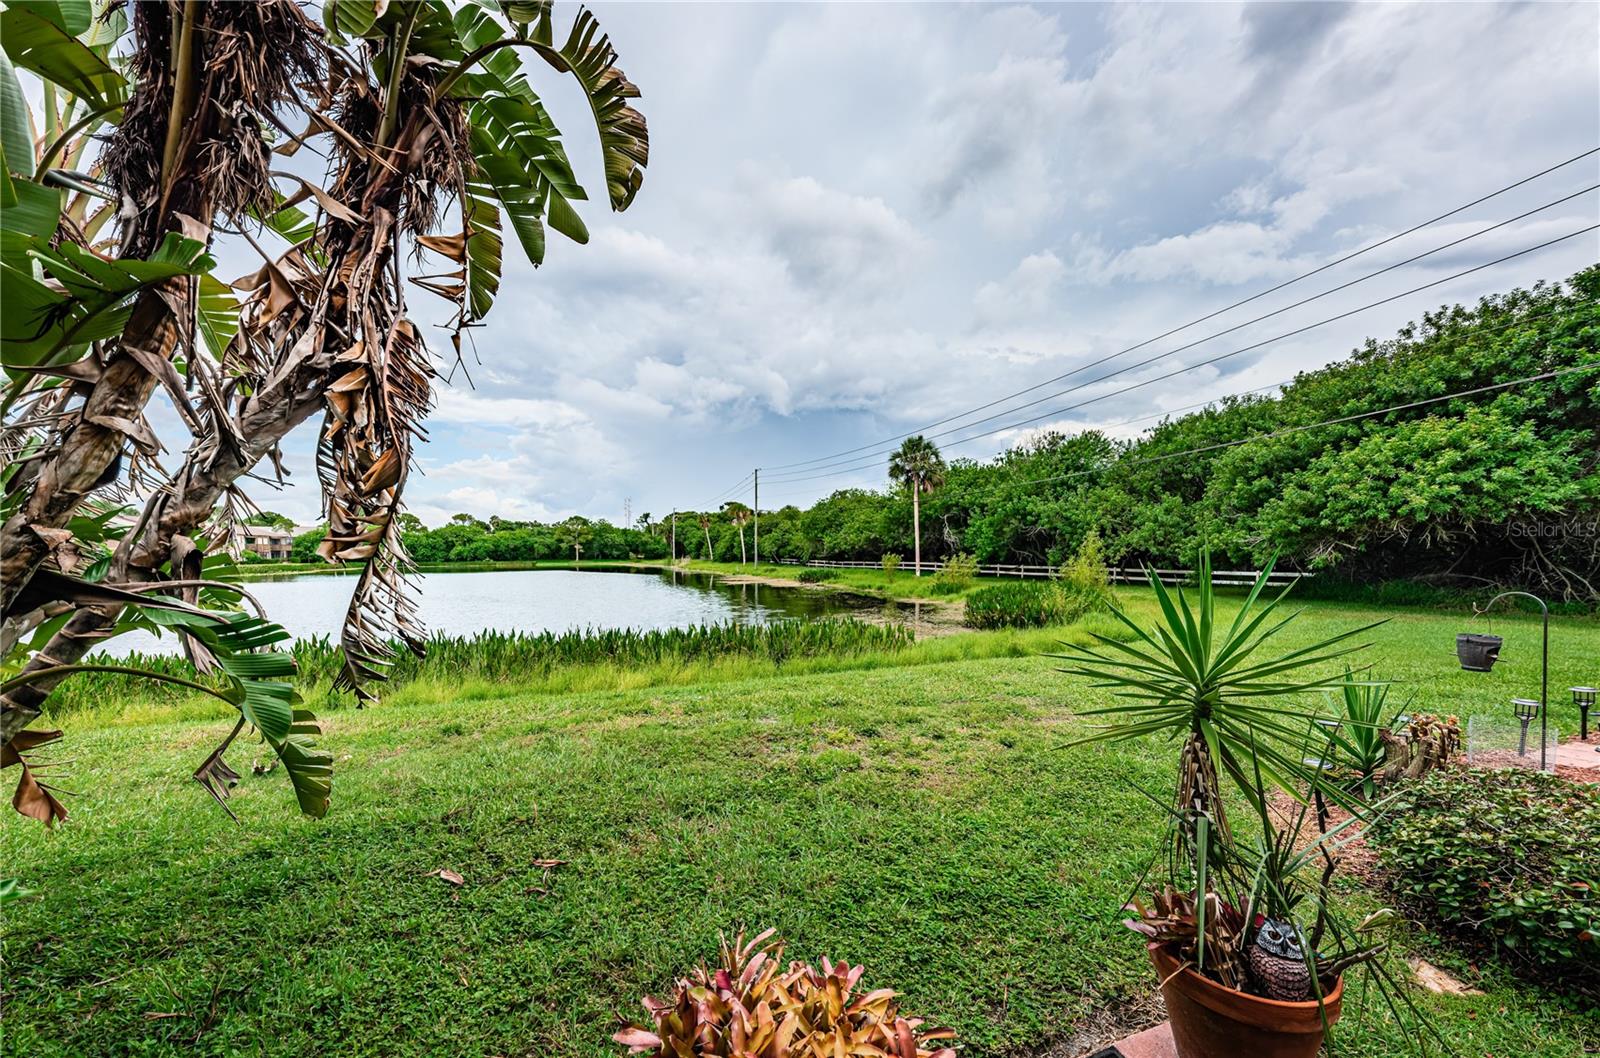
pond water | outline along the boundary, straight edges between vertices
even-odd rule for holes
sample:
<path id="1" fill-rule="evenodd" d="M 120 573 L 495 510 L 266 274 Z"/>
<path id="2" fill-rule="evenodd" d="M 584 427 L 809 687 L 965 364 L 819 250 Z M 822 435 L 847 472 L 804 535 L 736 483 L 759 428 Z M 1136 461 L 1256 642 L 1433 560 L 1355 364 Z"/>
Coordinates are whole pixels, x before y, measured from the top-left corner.
<path id="1" fill-rule="evenodd" d="M 671 570 L 656 571 L 540 569 L 436 572 L 419 575 L 420 614 L 429 632 L 463 636 L 485 630 L 536 632 L 596 628 L 660 629 L 719 623 L 758 624 L 781 618 L 806 618 L 852 614 L 873 617 L 900 613 L 901 604 L 835 591 L 731 582 L 708 574 Z M 278 576 L 249 581 L 243 585 L 296 639 L 323 636 L 337 639 L 355 581 L 354 576 L 321 573 Z M 108 644 L 110 654 L 177 652 L 176 639 L 131 631 Z"/>

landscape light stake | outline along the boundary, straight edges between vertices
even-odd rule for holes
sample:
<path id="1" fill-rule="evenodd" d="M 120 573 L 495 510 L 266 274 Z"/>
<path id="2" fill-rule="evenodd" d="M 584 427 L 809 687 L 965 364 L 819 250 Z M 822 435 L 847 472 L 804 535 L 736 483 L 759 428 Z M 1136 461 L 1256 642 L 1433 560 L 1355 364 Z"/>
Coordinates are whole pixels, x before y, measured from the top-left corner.
<path id="1" fill-rule="evenodd" d="M 1519 596 L 1531 599 L 1541 606 L 1543 629 L 1541 668 L 1541 695 L 1536 703 L 1532 703 L 1537 709 L 1540 719 L 1540 771 L 1547 770 L 1548 742 L 1547 736 L 1548 718 L 1548 646 L 1549 640 L 1548 607 L 1542 598 L 1529 592 L 1521 591 L 1508 591 L 1495 596 L 1481 609 L 1474 605 L 1474 615 L 1486 614 L 1498 601 L 1514 596 Z M 1498 659 L 1498 648 L 1488 652 L 1481 666 L 1468 663 L 1468 659 L 1462 655 L 1462 641 L 1465 636 L 1458 636 L 1458 656 L 1461 660 L 1462 668 L 1471 671 L 1489 671 Z M 1514 699 L 1513 703 L 1523 727 L 1523 745 L 1525 749 L 1526 731 L 1532 716 L 1522 717 L 1525 699 Z"/>
<path id="2" fill-rule="evenodd" d="M 1587 741 L 1589 730 L 1589 712 L 1596 702 L 1597 689 L 1593 687 L 1570 687 L 1574 704 L 1580 711 L 1580 741 Z M 1600 747 L 1595 751 L 1600 752 Z"/>
<path id="3" fill-rule="evenodd" d="M 1529 699 L 1513 698 L 1512 702 L 1515 714 L 1521 725 L 1519 740 L 1518 756 L 1526 756 L 1526 746 L 1527 732 L 1532 719 L 1540 710 L 1540 703 Z M 1541 757 L 1541 767 L 1543 762 Z"/>

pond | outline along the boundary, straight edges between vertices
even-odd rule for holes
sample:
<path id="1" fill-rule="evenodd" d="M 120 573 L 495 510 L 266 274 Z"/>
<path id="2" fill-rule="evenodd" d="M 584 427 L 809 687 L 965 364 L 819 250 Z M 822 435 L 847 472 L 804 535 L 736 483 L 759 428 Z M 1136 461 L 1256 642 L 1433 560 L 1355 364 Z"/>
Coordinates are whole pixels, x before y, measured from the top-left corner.
<path id="1" fill-rule="evenodd" d="M 536 632 L 596 628 L 660 629 L 722 623 L 761 624 L 775 619 L 854 615 L 880 619 L 885 615 L 912 617 L 910 606 L 843 592 L 732 581 L 708 574 L 674 570 L 503 570 L 434 572 L 418 575 L 421 616 L 429 632 L 463 636 L 486 630 Z M 337 639 L 356 579 L 349 575 L 316 573 L 275 576 L 247 582 L 244 586 L 296 639 L 324 636 Z M 177 653 L 175 638 L 131 631 L 108 644 L 108 653 Z"/>

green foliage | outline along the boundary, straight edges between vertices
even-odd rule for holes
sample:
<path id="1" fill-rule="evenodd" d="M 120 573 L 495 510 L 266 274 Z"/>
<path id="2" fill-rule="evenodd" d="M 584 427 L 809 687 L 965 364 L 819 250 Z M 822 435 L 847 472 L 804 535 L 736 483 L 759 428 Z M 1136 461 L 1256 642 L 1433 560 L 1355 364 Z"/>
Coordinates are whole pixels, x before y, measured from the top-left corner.
<path id="1" fill-rule="evenodd" d="M 965 598 L 965 623 L 977 629 L 1042 627 L 1072 623 L 1092 611 L 1106 608 L 1109 597 L 1090 591 L 1082 591 L 1064 581 L 1018 581 L 998 584 L 978 589 Z"/>
<path id="2" fill-rule="evenodd" d="M 602 520 L 567 529 L 561 525 L 493 518 L 488 523 L 461 513 L 444 526 L 430 530 L 419 525 L 402 533 L 409 552 L 418 563 L 435 564 L 470 562 L 531 562 L 573 558 L 572 542 L 574 530 L 585 560 L 623 560 L 635 555 L 643 559 L 667 558 L 668 540 L 636 528 L 619 527 Z M 680 531 L 679 549 L 692 542 Z"/>
<path id="3" fill-rule="evenodd" d="M 807 568 L 799 571 L 795 578 L 802 583 L 811 584 L 820 583 L 832 580 L 837 577 L 836 571 L 824 568 Z"/>
<path id="4" fill-rule="evenodd" d="M 1395 892 L 1424 920 L 1460 934 L 1468 943 L 1486 943 L 1512 964 L 1547 975 L 1551 981 L 1600 996 L 1600 863 L 1595 842 L 1600 830 L 1600 788 L 1528 770 L 1440 770 L 1402 788 L 1394 805 L 1379 821 L 1373 836 L 1383 862 L 1393 873 Z"/>
<path id="5" fill-rule="evenodd" d="M 291 543 L 290 561 L 297 563 L 312 563 L 320 560 L 316 549 L 327 534 L 327 526 L 322 526 L 315 529 L 296 535 Z"/>
<path id="6" fill-rule="evenodd" d="M 1375 779 L 1386 758 L 1386 751 L 1380 733 L 1394 725 L 1395 712 L 1388 704 L 1389 683 L 1359 680 L 1348 667 L 1339 686 L 1338 713 L 1339 726 L 1333 736 L 1335 759 L 1339 767 L 1350 770 L 1366 797 L 1370 798 L 1375 791 Z"/>
<path id="7" fill-rule="evenodd" d="M 882 557 L 881 564 L 885 574 L 892 576 L 896 573 L 901 562 L 900 555 L 893 553 L 885 553 Z"/>
<path id="8" fill-rule="evenodd" d="M 927 558 L 966 550 L 986 564 L 1061 564 L 1096 531 L 1105 563 L 1192 567 L 1205 539 L 1230 567 L 1257 568 L 1274 554 L 1298 569 L 1317 570 L 1318 592 L 1404 579 L 1395 601 L 1446 596 L 1467 568 L 1594 606 L 1599 585 L 1600 475 L 1593 438 L 1600 434 L 1600 370 L 1312 429 L 1300 427 L 1554 371 L 1600 364 L 1600 266 L 1590 267 L 1563 285 L 1544 284 L 1429 313 L 1388 340 L 1370 341 L 1340 362 L 1299 376 L 1276 396 L 1234 398 L 1163 422 L 1129 443 L 1096 433 L 1048 434 L 986 462 L 958 459 L 943 469 L 941 487 L 921 497 L 924 527 L 941 527 L 922 541 Z M 911 499 L 901 474 L 885 491 L 842 490 L 803 510 L 789 508 L 762 517 L 764 557 L 875 560 L 886 551 L 911 553 Z"/>
<path id="9" fill-rule="evenodd" d="M 1098 531 L 1091 529 L 1084 537 L 1072 559 L 1063 564 L 1059 573 L 1060 583 L 1075 595 L 1092 600 L 1098 605 L 1109 604 L 1112 600 L 1109 576 L 1102 542 Z"/>
<path id="10" fill-rule="evenodd" d="M 292 519 L 286 516 L 272 511 L 262 510 L 251 515 L 245 519 L 245 525 L 266 526 L 281 529 L 292 529 L 296 523 Z"/>
<path id="11" fill-rule="evenodd" d="M 1297 616 L 1276 614 L 1288 590 L 1260 604 L 1273 563 L 1268 562 L 1233 621 L 1223 627 L 1211 583 L 1209 554 L 1202 553 L 1193 598 L 1182 589 L 1168 589 L 1152 574 L 1148 577 L 1162 616 L 1147 630 L 1114 604 L 1110 612 L 1136 636 L 1127 643 L 1096 635 L 1094 647 L 1069 646 L 1058 657 L 1067 662 L 1066 673 L 1090 679 L 1112 691 L 1117 703 L 1084 711 L 1083 715 L 1109 718 L 1102 730 L 1082 741 L 1120 741 L 1148 736 L 1190 739 L 1189 758 L 1181 767 L 1179 812 L 1200 811 L 1220 823 L 1223 810 L 1217 768 L 1225 774 L 1258 812 L 1265 812 L 1266 780 L 1292 790 L 1316 778 L 1303 764 L 1301 751 L 1314 714 L 1292 708 L 1291 696 L 1330 687 L 1337 678 L 1309 671 L 1361 648 L 1348 641 L 1383 622 L 1373 622 L 1291 650 L 1276 638 Z"/>
<path id="12" fill-rule="evenodd" d="M 859 656 L 903 651 L 915 641 L 910 628 L 900 624 L 874 624 L 847 618 L 778 621 L 765 625 L 706 625 L 664 630 L 596 629 L 535 633 L 484 631 L 465 637 L 434 634 L 427 642 L 424 658 L 405 651 L 397 657 L 389 683 L 397 688 L 416 681 L 516 683 L 531 676 L 545 676 L 565 666 L 608 665 L 630 670 L 670 663 L 695 664 L 740 659 L 782 663 L 798 659 Z M 165 688 L 145 688 L 137 677 L 121 673 L 88 673 L 77 676 L 49 701 L 52 715 L 70 712 L 85 705 L 116 700 L 177 701 L 193 690 L 168 683 Z M 324 637 L 295 641 L 291 649 L 296 675 L 301 687 L 326 686 L 335 680 L 343 664 L 337 644 Z M 168 654 L 135 654 L 116 663 L 148 671 L 164 679 L 195 680 L 194 668 L 183 656 Z"/>
<path id="13" fill-rule="evenodd" d="M 977 559 L 969 554 L 964 553 L 955 555 L 947 559 L 934 576 L 932 587 L 935 594 L 944 595 L 956 595 L 970 588 L 976 581 L 978 565 Z"/>

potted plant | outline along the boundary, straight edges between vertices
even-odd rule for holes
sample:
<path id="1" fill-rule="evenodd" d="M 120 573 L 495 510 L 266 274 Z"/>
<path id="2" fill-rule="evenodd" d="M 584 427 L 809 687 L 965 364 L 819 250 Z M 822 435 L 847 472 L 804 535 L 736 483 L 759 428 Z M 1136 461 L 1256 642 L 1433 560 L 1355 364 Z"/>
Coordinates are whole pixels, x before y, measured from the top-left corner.
<path id="1" fill-rule="evenodd" d="M 1353 629 L 1308 646 L 1280 648 L 1278 636 L 1296 615 L 1278 613 L 1284 594 L 1262 601 L 1272 563 L 1260 574 L 1231 623 L 1219 616 L 1208 555 L 1202 557 L 1193 596 L 1149 576 L 1161 617 L 1147 630 L 1114 605 L 1111 614 L 1133 634 L 1127 643 L 1096 634 L 1094 645 L 1065 649 L 1066 671 L 1112 691 L 1116 702 L 1084 713 L 1106 719 L 1099 730 L 1073 745 L 1156 736 L 1180 742 L 1175 798 L 1164 804 L 1170 831 L 1164 876 L 1154 890 L 1130 903 L 1127 924 L 1147 938 L 1149 956 L 1158 974 L 1180 1058 L 1315 1056 L 1341 1011 L 1344 970 L 1358 963 L 1373 968 L 1392 1010 L 1417 1015 L 1375 958 L 1384 949 L 1361 938 L 1388 917 L 1380 914 L 1355 927 L 1338 915 L 1329 890 L 1344 829 L 1367 812 L 1352 790 L 1330 781 L 1322 769 L 1335 752 L 1332 726 L 1294 704 L 1297 696 L 1338 686 L 1340 675 L 1313 672 L 1361 648 L 1351 641 L 1380 622 Z M 1251 822 L 1238 835 L 1226 809 L 1223 776 L 1231 792 L 1241 796 Z M 1330 798 L 1353 813 L 1344 825 L 1330 829 L 1321 806 Z M 1288 792 L 1298 811 L 1275 815 L 1270 798 L 1274 786 Z M 1317 833 L 1307 833 L 1309 796 L 1317 793 Z"/>

